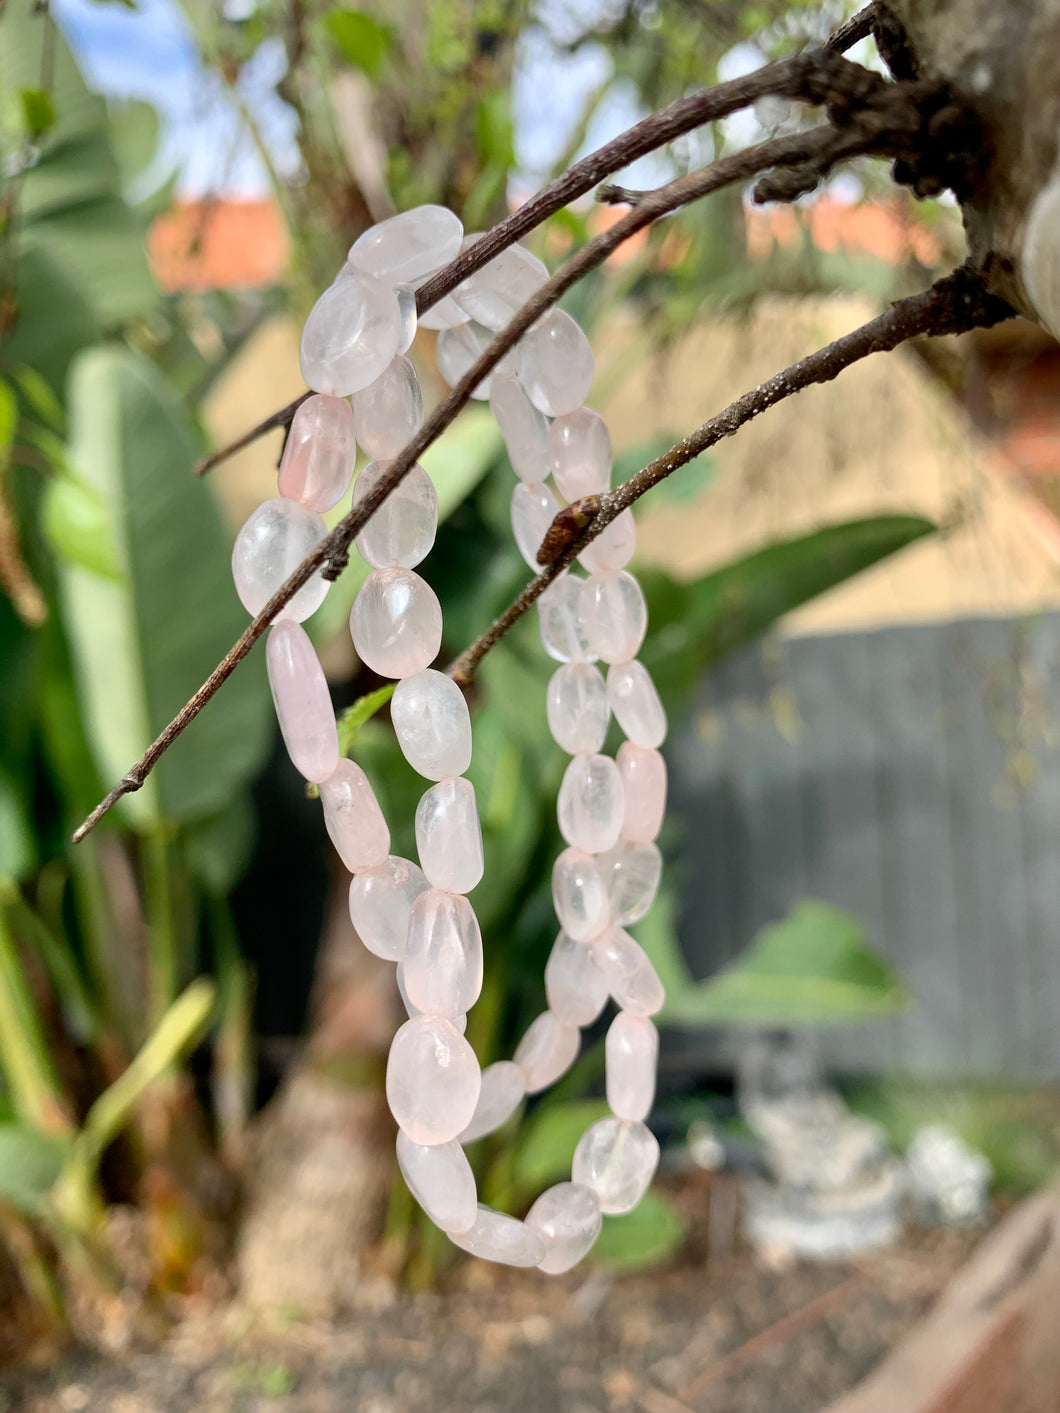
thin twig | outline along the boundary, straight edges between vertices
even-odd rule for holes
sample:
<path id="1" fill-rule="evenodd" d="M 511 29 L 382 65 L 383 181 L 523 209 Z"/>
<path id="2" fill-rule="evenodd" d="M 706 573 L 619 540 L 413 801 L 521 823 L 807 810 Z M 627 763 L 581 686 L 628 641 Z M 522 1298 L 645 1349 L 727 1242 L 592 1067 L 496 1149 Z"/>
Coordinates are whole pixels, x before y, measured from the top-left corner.
<path id="1" fill-rule="evenodd" d="M 854 45 L 875 32 L 879 19 L 879 5 L 873 0 L 835 30 L 825 42 L 827 48 L 836 53 L 844 53 Z"/>

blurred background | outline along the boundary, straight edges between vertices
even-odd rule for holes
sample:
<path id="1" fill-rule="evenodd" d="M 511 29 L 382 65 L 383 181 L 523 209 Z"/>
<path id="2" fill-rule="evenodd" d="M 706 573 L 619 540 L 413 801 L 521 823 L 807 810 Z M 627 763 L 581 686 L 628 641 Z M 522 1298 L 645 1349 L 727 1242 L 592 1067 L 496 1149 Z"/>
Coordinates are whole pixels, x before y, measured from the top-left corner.
<path id="1" fill-rule="evenodd" d="M 610 1219 L 587 1267 L 557 1281 L 470 1263 L 418 1213 L 397 1171 L 381 1080 L 388 1042 L 403 1014 L 390 969 L 359 946 L 319 812 L 279 746 L 260 654 L 252 654 L 150 777 L 77 848 L 68 835 L 196 688 L 246 624 L 228 568 L 234 531 L 275 486 L 279 430 L 197 479 L 193 464 L 303 392 L 297 357 L 300 323 L 361 230 L 398 210 L 437 201 L 484 230 L 564 168 L 659 105 L 823 38 L 855 7 L 787 0 L 364 0 L 5 0 L 0 17 L 0 1353 L 13 1366 L 4 1408 L 449 1410 L 817 1410 L 859 1382 L 917 1323 L 999 1214 L 1052 1181 L 1060 1132 L 1060 869 L 1060 349 L 1023 321 L 874 358 L 784 404 L 661 485 L 638 506 L 638 560 L 652 621 L 644 653 L 671 717 L 665 886 L 636 933 L 669 987 L 654 1128 L 665 1150 L 660 1181 L 634 1214 Z M 879 166 L 860 162 L 796 206 L 754 208 L 739 188 L 717 194 L 632 240 L 563 301 L 589 332 L 598 363 L 592 402 L 609 420 L 622 480 L 749 387 L 959 263 L 965 247 L 955 204 L 913 201 Z M 542 970 L 556 931 L 548 884 L 562 756 L 545 729 L 548 664 L 532 614 L 484 662 L 473 697 L 476 787 L 485 830 L 486 878 L 474 896 L 486 947 L 486 987 L 467 1029 L 482 1064 L 504 1057 L 543 1004 Z M 509 533 L 506 452 L 488 410 L 474 403 L 426 458 L 444 521 L 425 573 L 445 606 L 446 660 L 471 641 L 527 580 Z M 518 1214 L 568 1169 L 578 1135 L 601 1112 L 604 1019 L 586 1033 L 575 1069 L 499 1133 L 471 1148 L 482 1200 Z M 618 177 L 647 187 L 805 119 L 774 101 L 692 134 Z M 354 657 L 345 621 L 367 569 L 356 557 L 308 625 L 341 711 L 381 685 Z M 405 856 L 418 788 L 382 709 L 363 722 L 354 744 Z M 586 198 L 527 241 L 551 269 L 616 216 Z M 443 393 L 428 332 L 412 350 L 428 403 Z M 869 40 L 852 57 L 880 66 Z"/>

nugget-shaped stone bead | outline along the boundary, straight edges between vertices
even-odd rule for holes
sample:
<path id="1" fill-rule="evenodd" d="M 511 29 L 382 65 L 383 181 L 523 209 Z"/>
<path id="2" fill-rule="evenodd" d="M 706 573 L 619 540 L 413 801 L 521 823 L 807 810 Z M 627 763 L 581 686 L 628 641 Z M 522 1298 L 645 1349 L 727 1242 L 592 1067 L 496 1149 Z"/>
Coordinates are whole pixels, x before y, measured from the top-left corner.
<path id="1" fill-rule="evenodd" d="M 409 998 L 405 984 L 403 964 L 399 961 L 395 970 L 395 978 L 400 996 L 408 1018 L 413 1019 L 423 1014 L 419 1007 L 415 1006 Z M 447 1017 L 462 1035 L 466 1034 L 467 1020 L 467 1013 L 461 1013 Z"/>
<path id="2" fill-rule="evenodd" d="M 490 407 L 504 437 L 512 468 L 521 480 L 533 483 L 543 481 L 548 473 L 547 442 L 549 429 L 547 419 L 530 401 L 516 378 L 494 376 L 491 381 Z"/>
<path id="3" fill-rule="evenodd" d="M 466 1232 L 473 1224 L 477 1215 L 477 1192 L 473 1172 L 461 1146 L 455 1141 L 433 1146 L 424 1146 L 412 1142 L 404 1132 L 399 1130 L 396 1145 L 398 1163 L 406 1183 L 414 1198 L 434 1223 L 444 1231 L 457 1233 Z"/>
<path id="4" fill-rule="evenodd" d="M 483 851 L 481 830 L 474 788 L 466 778 L 450 777 L 442 780 L 424 793 L 417 806 L 415 821 L 417 847 L 422 868 L 434 887 L 461 894 L 469 893 L 481 879 L 483 871 Z"/>
<path id="5" fill-rule="evenodd" d="M 647 669 L 637 659 L 628 662 L 612 665 L 607 672 L 607 696 L 610 709 L 628 739 L 638 746 L 657 748 L 665 738 L 667 726 L 666 714 L 655 685 Z"/>
<path id="6" fill-rule="evenodd" d="M 374 792 L 363 770 L 354 761 L 341 758 L 335 771 L 319 788 L 327 832 L 344 865 L 352 873 L 384 864 L 389 852 L 390 833 Z"/>
<path id="7" fill-rule="evenodd" d="M 439 336 L 436 347 L 436 360 L 439 372 L 449 387 L 455 387 L 488 346 L 494 335 L 476 323 L 467 323 L 456 327 L 445 329 Z M 518 367 L 514 352 L 509 352 L 475 388 L 470 396 L 485 401 L 490 398 L 493 376 L 515 377 Z"/>
<path id="8" fill-rule="evenodd" d="M 550 680 L 547 692 L 547 717 L 550 731 L 557 744 L 571 755 L 599 751 L 605 739 L 609 717 L 606 686 L 598 670 L 589 663 L 574 662 L 559 667 Z"/>
<path id="9" fill-rule="evenodd" d="M 572 1181 L 589 1187 L 596 1195 L 603 1213 L 617 1215 L 630 1211 L 639 1203 L 650 1184 L 659 1161 L 659 1145 L 653 1134 L 641 1123 L 607 1117 L 591 1125 L 577 1145 L 572 1164 Z"/>
<path id="10" fill-rule="evenodd" d="M 549 464 L 556 486 L 569 502 L 591 494 L 598 494 L 609 488 L 613 461 L 612 443 L 606 421 L 589 407 L 580 407 L 571 412 L 556 418 L 549 428 L 548 441 Z"/>
<path id="11" fill-rule="evenodd" d="M 357 440 L 366 453 L 374 460 L 391 460 L 398 455 L 422 424 L 422 395 L 419 380 L 411 362 L 399 354 L 375 381 L 354 395 L 353 406 Z"/>
<path id="12" fill-rule="evenodd" d="M 363 662 L 382 676 L 396 678 L 411 676 L 424 670 L 437 656 L 441 644 L 442 616 L 438 599 L 428 584 L 413 571 L 402 568 L 374 569 L 358 593 L 350 614 L 350 628 L 354 647 Z"/>
<path id="13" fill-rule="evenodd" d="M 293 499 L 280 497 L 266 501 L 251 514 L 238 533 L 232 550 L 232 573 L 238 596 L 249 614 L 256 616 L 300 564 L 327 535 L 327 527 L 319 514 Z M 301 622 L 315 612 L 327 595 L 329 585 L 318 570 L 276 615 L 276 621 L 287 619 Z"/>
<path id="14" fill-rule="evenodd" d="M 386 498 L 354 539 L 360 556 L 376 568 L 402 567 L 412 568 L 424 559 L 433 545 L 438 524 L 438 500 L 434 484 L 420 465 L 414 464 Z M 390 462 L 371 462 L 361 471 L 354 486 L 353 505 L 358 506 L 389 470 Z"/>
<path id="15" fill-rule="evenodd" d="M 318 298 L 305 323 L 300 344 L 300 365 L 303 378 L 313 391 L 339 397 L 347 397 L 374 382 L 396 355 L 401 341 L 401 317 L 398 302 L 392 287 L 359 270 L 348 271 Z"/>
<path id="16" fill-rule="evenodd" d="M 599 570 L 621 571 L 633 557 L 636 546 L 636 530 L 632 512 L 627 508 L 618 515 L 597 537 L 588 544 L 578 557 L 579 562 L 590 574 Z"/>
<path id="17" fill-rule="evenodd" d="M 454 300 L 471 318 L 491 331 L 499 331 L 507 325 L 515 314 L 548 279 L 548 271 L 542 262 L 522 246 L 515 244 L 505 249 L 456 288 L 453 293 Z"/>
<path id="18" fill-rule="evenodd" d="M 662 856 L 655 843 L 636 843 L 620 839 L 613 849 L 600 856 L 599 862 L 609 881 L 615 922 L 625 927 L 637 922 L 647 914 L 657 893 L 662 871 Z"/>
<path id="19" fill-rule="evenodd" d="M 348 488 L 354 469 L 357 451 L 352 410 L 348 399 L 315 394 L 307 398 L 295 412 L 284 447 L 278 475 L 278 486 L 281 496 L 295 500 L 317 512 L 326 511 L 338 502 Z"/>
<path id="20" fill-rule="evenodd" d="M 554 865 L 552 876 L 552 892 L 555 911 L 561 925 L 571 938 L 578 941 L 586 941 L 599 935 L 611 922 L 611 907 L 609 890 L 599 865 L 592 855 L 576 848 L 568 848 L 559 855 Z"/>
<path id="21" fill-rule="evenodd" d="M 623 838 L 630 841 L 644 843 L 652 841 L 660 830 L 664 816 L 667 790 L 667 773 L 664 757 L 656 750 L 635 745 L 632 741 L 625 741 L 619 749 L 616 759 L 622 782 L 624 798 L 624 813 L 621 832 Z"/>
<path id="22" fill-rule="evenodd" d="M 581 754 L 575 756 L 566 769 L 560 787 L 557 805 L 557 815 L 560 831 L 567 843 L 591 853 L 608 851 L 617 841 L 622 826 L 624 806 L 622 779 L 615 761 L 602 754 Z"/>
<path id="23" fill-rule="evenodd" d="M 643 594 L 635 578 L 625 571 L 616 572 L 604 570 L 592 574 L 582 587 L 578 602 L 580 620 L 583 632 L 592 650 L 607 663 L 624 663 L 634 658 L 644 639 L 647 625 L 647 609 Z"/>
<path id="24" fill-rule="evenodd" d="M 525 1219 L 526 1225 L 541 1236 L 546 1250 L 545 1258 L 539 1263 L 539 1269 L 548 1274 L 561 1274 L 573 1268 L 590 1250 L 601 1230 L 602 1216 L 596 1195 L 590 1188 L 574 1183 L 559 1183 L 548 1189 L 535 1201 Z"/>
<path id="25" fill-rule="evenodd" d="M 525 561 L 536 574 L 542 569 L 537 560 L 537 554 L 546 533 L 560 507 L 550 489 L 542 483 L 519 482 L 513 490 L 510 513 L 512 529 L 516 544 Z"/>
<path id="26" fill-rule="evenodd" d="M 545 1258 L 545 1245 L 540 1235 L 518 1220 L 479 1203 L 477 1218 L 471 1228 L 462 1234 L 448 1233 L 451 1241 L 460 1248 L 479 1258 L 516 1267 L 535 1267 Z"/>
<path id="27" fill-rule="evenodd" d="M 412 286 L 407 284 L 397 284 L 394 288 L 398 302 L 401 330 L 398 347 L 398 354 L 405 354 L 414 341 L 418 325 L 416 293 Z"/>
<path id="28" fill-rule="evenodd" d="M 393 855 L 376 867 L 357 873 L 351 883 L 349 891 L 349 912 L 355 930 L 367 949 L 383 959 L 400 962 L 406 948 L 410 914 L 413 903 L 430 885 L 419 867 L 412 861 Z"/>
<path id="29" fill-rule="evenodd" d="M 441 1017 L 423 1015 L 407 1021 L 396 1033 L 389 1053 L 386 1075 L 386 1093 L 389 1106 L 398 1125 L 414 1143 L 431 1147 L 455 1139 L 471 1120 L 480 1090 L 480 1070 L 471 1046 L 451 1022 Z"/>
<path id="30" fill-rule="evenodd" d="M 619 1007 L 638 1015 L 652 1015 L 660 1010 L 665 1000 L 665 990 L 648 956 L 632 936 L 619 926 L 613 926 L 593 943 L 594 959 L 607 978 L 611 994 Z"/>
<path id="31" fill-rule="evenodd" d="M 529 329 L 519 342 L 519 377 L 532 403 L 547 415 L 555 417 L 574 411 L 584 400 L 592 385 L 594 370 L 592 350 L 584 333 L 574 319 L 563 310 L 553 309 L 549 314 Z"/>
<path id="32" fill-rule="evenodd" d="M 597 655 L 591 651 L 582 628 L 579 614 L 580 594 L 586 581 L 568 572 L 558 577 L 538 598 L 539 629 L 543 645 L 549 656 L 560 662 L 579 661 L 595 661 Z"/>
<path id="33" fill-rule="evenodd" d="M 417 772 L 428 779 L 439 781 L 448 776 L 460 776 L 467 770 L 472 755 L 472 735 L 469 711 L 463 694 L 452 678 L 434 669 L 427 669 L 398 683 L 391 701 L 391 718 L 400 747 L 407 760 Z"/>
<path id="34" fill-rule="evenodd" d="M 349 249 L 347 258 L 350 264 L 390 284 L 417 284 L 433 271 L 449 263 L 459 252 L 463 236 L 462 223 L 454 213 L 441 206 L 426 204 L 408 210 L 377 223 L 359 237 Z"/>
<path id="35" fill-rule="evenodd" d="M 654 1099 L 659 1041 L 658 1032 L 650 1019 L 623 1010 L 616 1016 L 608 1030 L 605 1045 L 607 1102 L 616 1116 L 629 1121 L 644 1121 L 649 1113 Z"/>
<path id="36" fill-rule="evenodd" d="M 425 1014 L 441 1015 L 453 1020 L 466 1014 L 480 994 L 483 976 L 483 961 L 481 935 L 473 908 L 465 897 L 432 888 L 415 899 L 410 915 L 407 945 L 401 964 L 406 993 L 412 1005 Z"/>
<path id="37" fill-rule="evenodd" d="M 458 1139 L 463 1145 L 495 1131 L 511 1116 L 525 1096 L 525 1085 L 521 1069 L 510 1061 L 498 1061 L 488 1066 L 482 1073 L 482 1081 L 478 1103 L 472 1119 Z"/>
<path id="38" fill-rule="evenodd" d="M 293 764 L 309 780 L 322 784 L 333 774 L 339 762 L 338 738 L 334 712 L 324 674 L 308 636 L 300 624 L 284 619 L 270 630 L 266 650 L 268 676 L 281 733 Z"/>
<path id="39" fill-rule="evenodd" d="M 565 931 L 559 931 L 547 962 L 544 975 L 546 997 L 550 1011 L 565 1024 L 584 1027 L 596 1020 L 607 1001 L 609 990 L 607 979 L 597 966 L 590 948 L 587 944 L 573 940 Z"/>
<path id="40" fill-rule="evenodd" d="M 531 1022 L 515 1051 L 513 1060 L 522 1073 L 527 1094 L 534 1094 L 548 1087 L 570 1068 L 577 1056 L 580 1045 L 580 1033 L 577 1027 L 563 1022 L 547 1009 Z"/>

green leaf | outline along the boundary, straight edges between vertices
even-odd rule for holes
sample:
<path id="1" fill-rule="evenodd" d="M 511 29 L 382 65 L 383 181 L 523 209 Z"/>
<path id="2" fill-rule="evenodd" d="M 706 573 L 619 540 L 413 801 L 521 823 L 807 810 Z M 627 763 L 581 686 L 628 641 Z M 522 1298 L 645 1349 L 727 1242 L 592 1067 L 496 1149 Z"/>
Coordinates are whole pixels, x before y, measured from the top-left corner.
<path id="1" fill-rule="evenodd" d="M 39 138 L 53 127 L 56 119 L 55 109 L 51 98 L 47 92 L 37 89 L 23 89 L 20 94 L 23 118 L 26 127 L 34 138 Z"/>
<path id="2" fill-rule="evenodd" d="M 62 1134 L 69 1126 L 62 1089 L 54 1066 L 37 1006 L 26 975 L 19 949 L 4 914 L 0 910 L 0 1072 L 16 1113 L 21 1119 L 43 1133 Z"/>
<path id="3" fill-rule="evenodd" d="M 35 368 L 27 365 L 20 365 L 12 369 L 11 375 L 29 409 L 54 431 L 62 434 L 65 430 L 65 415 L 61 404 L 50 386 Z"/>
<path id="4" fill-rule="evenodd" d="M 383 67 L 393 48 L 393 35 L 388 28 L 369 15 L 349 9 L 338 9 L 327 14 L 324 21 L 325 28 L 335 47 L 351 66 L 361 70 L 373 81 L 378 79 Z"/>
<path id="5" fill-rule="evenodd" d="M 80 566 L 100 576 L 119 582 L 123 579 L 119 553 L 106 501 L 97 489 L 76 476 L 58 475 L 49 482 L 42 505 L 42 526 L 53 551 L 69 564 Z"/>
<path id="6" fill-rule="evenodd" d="M 33 369 L 55 393 L 62 392 L 72 358 L 83 348 L 98 341 L 101 335 L 100 325 L 83 294 L 56 259 L 43 249 L 31 247 L 19 253 L 16 275 L 17 320 L 5 338 L 3 352 L 5 361 Z"/>
<path id="7" fill-rule="evenodd" d="M 7 453 L 13 441 L 18 415 L 17 399 L 10 384 L 0 378 L 0 466 L 4 461 Z"/>
<path id="8" fill-rule="evenodd" d="M 685 1222 L 670 1202 L 657 1192 L 649 1191 L 632 1211 L 622 1216 L 604 1217 L 601 1233 L 591 1253 L 593 1260 L 617 1270 L 630 1271 L 661 1263 L 676 1253 L 683 1244 L 688 1231 Z"/>
<path id="9" fill-rule="evenodd" d="M 10 1122 L 0 1124 L 0 1197 L 28 1215 L 39 1213 L 41 1201 L 56 1181 L 69 1146 L 59 1140 L 48 1137 L 29 1127 Z"/>
<path id="10" fill-rule="evenodd" d="M 249 866 L 257 839 L 257 817 L 247 791 L 239 791 L 224 809 L 217 814 L 186 827 L 184 834 L 184 843 L 188 861 L 197 878 L 214 897 L 224 897 L 234 888 Z"/>
<path id="11" fill-rule="evenodd" d="M 511 111 L 510 95 L 506 89 L 496 88 L 487 93 L 480 102 L 476 117 L 476 132 L 478 149 L 483 165 L 507 170 L 514 163 L 514 132 Z"/>
<path id="12" fill-rule="evenodd" d="M 24 878 L 36 864 L 37 858 L 32 824 L 26 802 L 18 786 L 5 769 L 0 766 L 0 873 L 7 874 L 15 878 Z"/>
<path id="13" fill-rule="evenodd" d="M 527 1124 L 512 1156 L 512 1178 L 521 1196 L 527 1198 L 554 1181 L 568 1177 L 575 1148 L 586 1128 L 610 1112 L 605 1102 L 588 1100 L 541 1105 Z"/>
<path id="14" fill-rule="evenodd" d="M 337 725 L 340 757 L 349 756 L 356 740 L 364 726 L 392 698 L 397 684 L 390 683 L 359 698 L 338 716 Z M 307 798 L 319 798 L 319 786 L 311 781 L 306 787 Z"/>

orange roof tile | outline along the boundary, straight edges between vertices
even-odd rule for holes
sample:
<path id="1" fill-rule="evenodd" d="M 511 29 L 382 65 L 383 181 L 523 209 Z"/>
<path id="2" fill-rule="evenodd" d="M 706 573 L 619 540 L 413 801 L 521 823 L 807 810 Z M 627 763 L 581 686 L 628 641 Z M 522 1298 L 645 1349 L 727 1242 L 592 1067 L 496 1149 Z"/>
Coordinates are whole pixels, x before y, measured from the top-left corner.
<path id="1" fill-rule="evenodd" d="M 156 280 L 167 292 L 254 288 L 274 283 L 282 277 L 287 262 L 289 243 L 282 216 L 274 201 L 208 200 L 180 203 L 155 219 L 148 234 L 148 254 Z"/>

